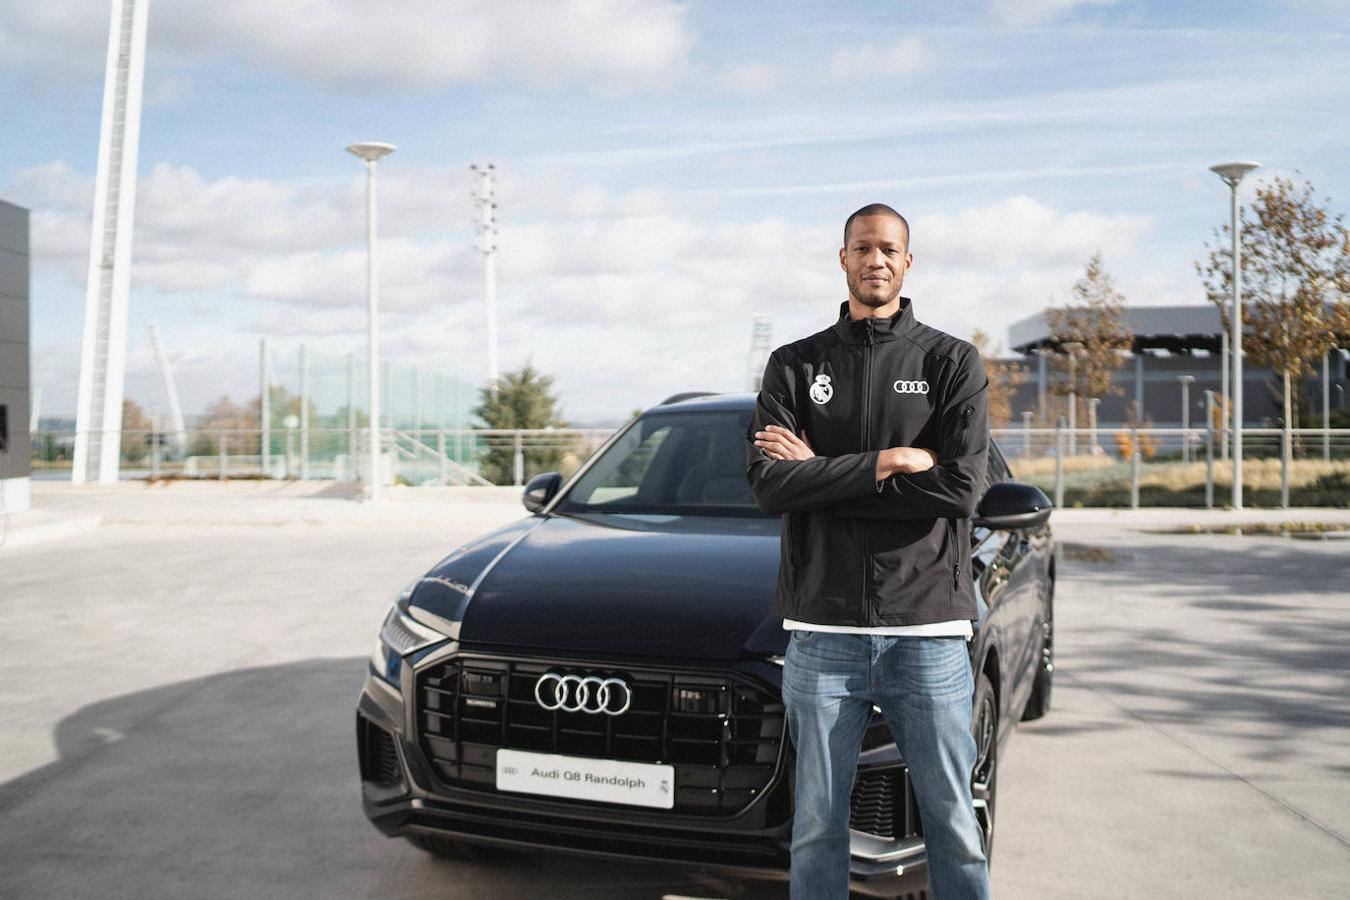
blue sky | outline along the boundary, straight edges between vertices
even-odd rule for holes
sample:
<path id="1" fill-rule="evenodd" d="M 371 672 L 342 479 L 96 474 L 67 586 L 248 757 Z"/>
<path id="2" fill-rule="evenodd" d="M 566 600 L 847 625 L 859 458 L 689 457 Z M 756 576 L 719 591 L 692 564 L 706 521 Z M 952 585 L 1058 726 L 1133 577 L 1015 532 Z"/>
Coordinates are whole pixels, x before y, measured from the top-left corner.
<path id="1" fill-rule="evenodd" d="M 302 342 L 320 354 L 364 353 L 364 205 L 361 166 L 341 149 L 354 140 L 386 140 L 400 147 L 380 168 L 385 358 L 481 383 L 487 368 L 469 163 L 492 160 L 501 170 L 499 284 L 503 368 L 531 360 L 554 377 L 571 420 L 606 423 L 681 389 L 742 390 L 753 315 L 771 313 L 778 344 L 826 326 L 845 292 L 835 256 L 843 217 L 865 202 L 888 201 L 912 218 L 915 266 L 905 285 L 921 319 L 965 338 L 978 326 L 1003 341 L 1009 322 L 1066 298 L 1086 259 L 1097 250 L 1132 304 L 1203 302 L 1191 264 L 1227 213 L 1225 190 L 1206 166 L 1231 159 L 1259 159 L 1265 175 L 1302 173 L 1340 210 L 1350 210 L 1350 2 L 1145 3 L 1057 0 L 928 3 L 552 2 L 194 3 L 158 0 L 151 5 L 130 322 L 127 396 L 163 409 L 146 326 L 158 323 L 188 412 L 227 392 L 238 400 L 255 394 L 258 337 L 291 354 Z M 108 13 L 102 2 L 0 0 L 0 83 L 10 141 L 0 172 L 0 196 L 33 209 L 33 375 L 50 415 L 74 410 Z"/>

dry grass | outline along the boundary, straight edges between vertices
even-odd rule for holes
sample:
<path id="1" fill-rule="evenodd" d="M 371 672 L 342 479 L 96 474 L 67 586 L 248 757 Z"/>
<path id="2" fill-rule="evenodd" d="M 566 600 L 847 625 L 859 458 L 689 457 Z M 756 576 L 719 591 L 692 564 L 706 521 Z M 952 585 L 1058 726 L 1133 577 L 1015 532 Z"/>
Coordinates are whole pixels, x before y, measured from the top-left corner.
<path id="1" fill-rule="evenodd" d="M 1055 469 L 1055 459 L 1049 456 L 1030 459 L 1011 459 L 1007 461 L 1015 476 L 1020 479 L 1041 476 L 1053 476 Z M 1078 455 L 1065 457 L 1063 471 L 1067 473 L 1089 471 L 1109 467 L 1118 463 L 1119 461 L 1107 455 Z"/>
<path id="2" fill-rule="evenodd" d="M 1177 491 L 1204 485 L 1206 478 L 1206 463 L 1201 461 L 1189 463 L 1144 463 L 1141 468 L 1140 484 Z M 1335 473 L 1350 477 L 1350 460 L 1295 460 L 1291 463 L 1289 481 L 1291 488 L 1305 487 Z M 1281 465 L 1279 459 L 1271 458 L 1244 459 L 1243 482 L 1246 488 L 1258 490 L 1279 490 L 1281 483 Z M 1018 479 L 1054 478 L 1055 464 L 1053 457 L 1028 460 L 1010 460 L 1009 464 Z M 1128 464 L 1107 456 L 1081 456 L 1065 457 L 1064 470 L 1065 474 L 1087 472 Z M 1231 484 L 1232 462 L 1214 461 L 1214 477 L 1216 484 Z"/>
<path id="3" fill-rule="evenodd" d="M 1205 483 L 1206 467 L 1204 462 L 1148 466 L 1141 472 L 1140 485 L 1155 486 L 1177 491 Z M 1307 487 L 1328 476 L 1335 474 L 1350 476 L 1350 460 L 1325 461 L 1317 460 L 1294 460 L 1289 467 L 1289 483 L 1291 488 Z M 1281 462 L 1277 459 L 1244 459 L 1243 470 L 1243 484 L 1246 489 L 1259 490 L 1279 490 L 1281 486 Z M 1214 482 L 1232 485 L 1232 463 L 1216 461 L 1214 465 Z"/>

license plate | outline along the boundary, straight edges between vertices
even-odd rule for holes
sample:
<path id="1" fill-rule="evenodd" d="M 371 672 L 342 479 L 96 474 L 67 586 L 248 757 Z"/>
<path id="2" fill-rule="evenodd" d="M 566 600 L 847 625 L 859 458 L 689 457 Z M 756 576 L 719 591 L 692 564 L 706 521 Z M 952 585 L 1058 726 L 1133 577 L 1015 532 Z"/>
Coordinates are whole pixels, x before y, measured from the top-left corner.
<path id="1" fill-rule="evenodd" d="M 496 758 L 496 786 L 498 790 L 670 809 L 674 801 L 674 766 L 499 749 Z"/>

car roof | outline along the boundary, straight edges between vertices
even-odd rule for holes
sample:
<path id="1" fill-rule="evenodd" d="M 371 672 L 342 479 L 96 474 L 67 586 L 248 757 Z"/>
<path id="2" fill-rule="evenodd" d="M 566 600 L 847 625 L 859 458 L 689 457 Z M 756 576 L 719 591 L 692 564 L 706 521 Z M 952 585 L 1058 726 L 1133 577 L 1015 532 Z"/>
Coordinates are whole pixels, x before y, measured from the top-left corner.
<path id="1" fill-rule="evenodd" d="M 676 411 L 683 412 L 705 412 L 709 411 L 728 412 L 751 412 L 755 406 L 757 394 L 752 392 L 715 393 L 691 395 L 685 394 L 678 394 L 664 402 L 648 409 L 647 413 Z"/>

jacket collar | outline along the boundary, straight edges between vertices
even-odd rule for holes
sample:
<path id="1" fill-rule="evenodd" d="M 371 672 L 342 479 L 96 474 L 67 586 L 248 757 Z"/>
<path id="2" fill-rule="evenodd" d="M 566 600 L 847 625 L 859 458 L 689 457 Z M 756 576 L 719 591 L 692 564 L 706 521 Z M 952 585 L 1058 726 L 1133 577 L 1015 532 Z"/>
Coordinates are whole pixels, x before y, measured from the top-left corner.
<path id="1" fill-rule="evenodd" d="M 843 301 L 840 306 L 840 317 L 831 329 L 845 342 L 858 344 L 867 343 L 870 338 L 877 343 L 896 339 L 913 328 L 917 323 L 913 314 L 911 299 L 902 296 L 900 309 L 893 315 L 885 318 L 875 317 L 859 320 L 850 320 L 848 301 Z"/>

